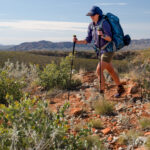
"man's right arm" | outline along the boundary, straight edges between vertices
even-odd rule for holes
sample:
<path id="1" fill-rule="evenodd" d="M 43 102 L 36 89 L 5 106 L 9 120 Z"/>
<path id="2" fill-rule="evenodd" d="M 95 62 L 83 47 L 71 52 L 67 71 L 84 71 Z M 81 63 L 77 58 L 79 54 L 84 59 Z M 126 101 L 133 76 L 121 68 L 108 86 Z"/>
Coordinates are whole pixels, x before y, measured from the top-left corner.
<path id="1" fill-rule="evenodd" d="M 89 24 L 88 28 L 87 37 L 83 40 L 79 40 L 75 37 L 74 36 L 73 42 L 75 42 L 77 44 L 84 44 L 91 43 L 92 39 L 92 34 L 91 25 L 93 24 Z"/>
<path id="2" fill-rule="evenodd" d="M 87 44 L 87 41 L 85 40 L 77 40 L 77 39 L 73 41 L 77 44 Z"/>

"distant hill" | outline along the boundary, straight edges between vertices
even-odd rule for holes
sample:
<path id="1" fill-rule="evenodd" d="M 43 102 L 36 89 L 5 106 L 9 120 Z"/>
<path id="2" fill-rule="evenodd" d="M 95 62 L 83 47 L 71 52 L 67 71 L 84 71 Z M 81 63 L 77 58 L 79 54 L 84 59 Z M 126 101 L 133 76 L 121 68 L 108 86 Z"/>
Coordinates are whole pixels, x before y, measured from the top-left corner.
<path id="1" fill-rule="evenodd" d="M 0 43 L 0 50 L 5 50 L 9 49 L 15 45 L 1 45 Z"/>
<path id="2" fill-rule="evenodd" d="M 32 42 L 28 42 L 22 43 L 19 45 L 17 45 L 8 49 L 8 50 L 21 51 L 37 50 L 72 50 L 72 44 L 73 46 L 72 42 L 56 42 L 46 41 L 42 40 L 44 41 Z M 83 45 L 76 45 L 76 47 L 80 48 L 82 50 L 88 49 L 87 50 L 91 49 L 91 46 Z"/>
<path id="3" fill-rule="evenodd" d="M 137 50 L 146 49 L 150 48 L 150 39 L 142 39 L 138 40 L 132 40 L 131 44 L 123 49 L 127 50 Z"/>
<path id="4" fill-rule="evenodd" d="M 7 48 L 7 50 L 14 51 L 22 51 L 39 50 L 72 50 L 72 44 L 73 46 L 72 42 L 59 42 L 43 41 L 40 41 L 36 42 L 26 42 L 19 45 L 13 46 L 9 48 Z M 123 48 L 123 50 L 137 50 L 150 48 L 150 39 L 142 39 L 140 40 L 132 40 L 131 44 L 127 47 Z M 81 50 L 91 50 L 92 48 L 92 44 L 88 44 L 86 45 L 76 45 L 76 49 Z"/>

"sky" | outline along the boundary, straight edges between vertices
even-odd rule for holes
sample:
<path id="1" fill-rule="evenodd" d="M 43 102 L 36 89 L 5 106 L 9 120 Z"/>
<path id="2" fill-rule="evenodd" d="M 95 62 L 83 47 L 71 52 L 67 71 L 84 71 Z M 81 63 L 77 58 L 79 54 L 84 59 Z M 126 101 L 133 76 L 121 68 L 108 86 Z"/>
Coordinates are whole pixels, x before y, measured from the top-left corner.
<path id="1" fill-rule="evenodd" d="M 87 34 L 87 29 L 88 25 L 91 21 L 90 17 L 86 16 L 86 13 L 90 10 L 93 5 L 99 6 L 103 11 L 104 14 L 110 12 L 118 16 L 119 18 L 125 34 L 129 34 L 132 39 L 143 39 L 150 38 L 150 0 L 0 0 L 0 44 L 6 45 L 19 44 L 23 42 L 31 42 L 35 41 L 46 40 L 54 42 L 72 41 L 72 35 L 77 35 L 78 39 L 81 40 L 85 38 Z"/>

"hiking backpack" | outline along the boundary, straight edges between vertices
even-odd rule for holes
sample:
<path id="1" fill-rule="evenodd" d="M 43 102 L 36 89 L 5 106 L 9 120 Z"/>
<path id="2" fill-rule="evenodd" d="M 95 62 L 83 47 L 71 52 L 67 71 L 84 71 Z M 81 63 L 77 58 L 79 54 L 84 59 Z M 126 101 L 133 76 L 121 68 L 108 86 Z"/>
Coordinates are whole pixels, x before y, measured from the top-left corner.
<path id="1" fill-rule="evenodd" d="M 103 15 L 103 18 L 100 24 L 100 28 L 102 29 L 102 25 L 104 20 L 107 20 L 109 23 L 111 27 L 112 33 L 113 50 L 113 51 L 117 50 L 115 51 L 119 50 L 125 46 L 129 45 L 131 41 L 131 39 L 129 35 L 124 35 L 124 33 L 119 21 L 119 18 L 111 13 L 107 13 L 106 15 Z"/>

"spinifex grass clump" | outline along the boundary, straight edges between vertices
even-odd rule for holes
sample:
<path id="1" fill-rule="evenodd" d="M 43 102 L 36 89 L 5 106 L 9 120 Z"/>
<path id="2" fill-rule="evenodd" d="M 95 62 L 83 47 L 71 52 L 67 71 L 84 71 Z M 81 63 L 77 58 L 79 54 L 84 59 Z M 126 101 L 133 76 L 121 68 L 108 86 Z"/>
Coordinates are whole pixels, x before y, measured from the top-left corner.
<path id="1" fill-rule="evenodd" d="M 50 64 L 46 65 L 46 66 L 42 72 L 41 71 L 40 78 L 40 84 L 47 90 L 51 89 L 52 88 L 58 88 L 65 89 L 72 88 L 76 86 L 81 84 L 82 83 L 78 80 L 74 81 L 76 80 L 71 80 L 71 85 L 70 82 L 70 78 L 71 64 L 71 60 L 73 56 L 69 55 L 71 56 L 68 56 L 64 59 L 62 59 L 59 65 L 55 64 L 54 62 Z"/>
<path id="2" fill-rule="evenodd" d="M 97 135 L 90 135 L 88 136 L 83 138 L 82 140 L 84 141 L 85 140 L 86 141 L 83 146 L 82 144 L 79 150 L 106 150 L 106 149 L 103 143 L 102 142 L 101 140 L 100 142 L 100 137 Z"/>
<path id="3" fill-rule="evenodd" d="M 128 138 L 125 134 L 121 134 L 123 135 L 120 135 L 118 140 L 118 144 L 123 145 L 127 145 L 128 143 Z"/>
<path id="4" fill-rule="evenodd" d="M 100 119 L 96 119 L 96 121 L 94 118 L 92 121 L 91 119 L 91 123 L 90 121 L 92 127 L 98 129 L 99 129 L 103 128 L 103 124 L 101 120 Z"/>
<path id="5" fill-rule="evenodd" d="M 150 149 L 150 136 L 147 140 L 146 144 L 145 145 L 148 150 Z"/>
<path id="6" fill-rule="evenodd" d="M 18 102 L 21 98 L 22 96 L 22 90 L 21 92 L 22 85 L 21 83 L 17 81 L 13 78 L 9 77 L 8 73 L 4 71 L 1 71 L 0 74 L 0 103 L 3 104 L 8 104 L 8 102 L 7 95 L 11 95 L 12 96 L 14 100 L 18 100 Z"/>
<path id="7" fill-rule="evenodd" d="M 150 118 L 142 118 L 139 122 L 141 126 L 141 127 L 143 130 L 148 129 L 150 129 Z"/>
<path id="8" fill-rule="evenodd" d="M 104 100 L 100 100 L 96 102 L 95 101 L 94 108 L 96 113 L 102 115 L 112 115 L 114 112 L 114 104 L 113 103 L 103 99 Z"/>
<path id="9" fill-rule="evenodd" d="M 118 144 L 125 145 L 132 145 L 134 147 L 136 139 L 141 135 L 141 133 L 136 131 L 137 130 L 130 130 L 128 131 L 126 132 L 128 133 L 123 133 L 119 136 L 118 143 Z"/>

